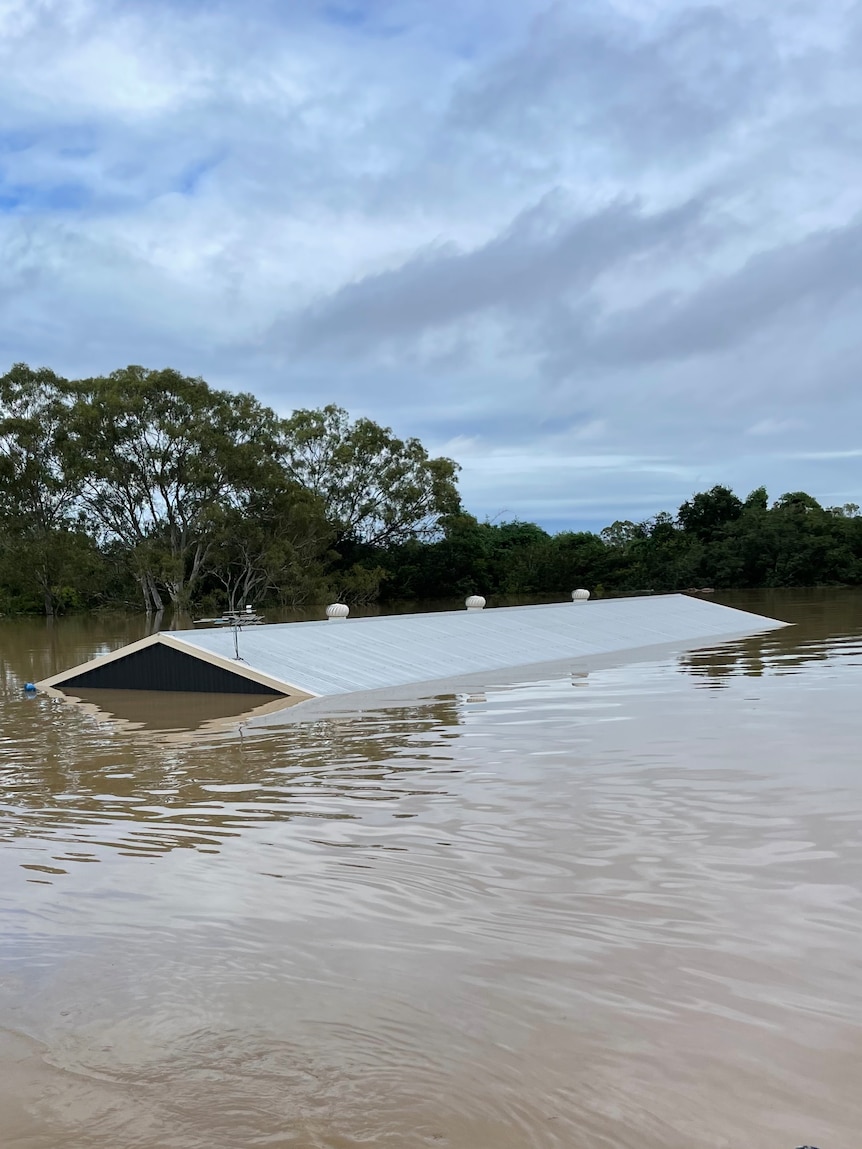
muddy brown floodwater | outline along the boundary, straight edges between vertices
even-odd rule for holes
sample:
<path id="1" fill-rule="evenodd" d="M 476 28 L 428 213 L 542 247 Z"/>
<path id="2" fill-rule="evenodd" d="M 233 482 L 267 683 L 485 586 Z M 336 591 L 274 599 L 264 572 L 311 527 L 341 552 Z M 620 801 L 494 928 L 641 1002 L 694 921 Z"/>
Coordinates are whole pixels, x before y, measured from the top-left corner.
<path id="1" fill-rule="evenodd" d="M 792 628 L 686 656 L 474 692 L 260 730 L 215 724 L 211 700 L 112 718 L 87 707 L 22 695 L 21 684 L 140 635 L 143 620 L 0 621 L 0 1138 L 3 1149 L 347 1149 L 358 1146 L 549 1149 L 857 1149 L 862 1138 L 862 593 L 839 590 L 726 596 L 725 601 L 796 622 Z"/>

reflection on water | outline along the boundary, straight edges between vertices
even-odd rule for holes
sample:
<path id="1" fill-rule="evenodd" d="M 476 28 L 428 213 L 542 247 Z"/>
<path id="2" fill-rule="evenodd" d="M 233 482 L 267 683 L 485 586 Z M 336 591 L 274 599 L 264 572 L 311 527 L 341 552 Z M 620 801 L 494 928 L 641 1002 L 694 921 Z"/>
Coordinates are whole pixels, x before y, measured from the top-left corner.
<path id="1" fill-rule="evenodd" d="M 264 822 L 295 817 L 354 819 L 363 815 L 368 801 L 384 802 L 401 794 L 403 779 L 435 759 L 426 740 L 446 742 L 459 719 L 454 699 L 443 699 L 371 717 L 348 716 L 294 726 L 286 736 L 250 736 L 241 725 L 230 739 L 214 741 L 205 724 L 196 739 L 143 736 L 132 723 L 106 721 L 104 714 L 52 699 L 21 702 L 23 713 L 15 741 L 0 740 L 3 794 L 17 797 L 13 807 L 0 806 L 0 835 L 44 839 L 51 845 L 31 847 L 40 854 L 64 841 L 92 847 L 85 856 L 95 860 L 99 848 L 114 848 L 126 853 L 159 855 L 176 846 L 194 846 L 216 851 L 222 840 Z M 30 760 L 19 758 L 22 745 L 31 747 Z M 27 868 L 45 870 L 42 862 L 21 862 Z M 364 805 L 353 811 L 344 799 Z M 78 848 L 71 853 L 79 859 L 86 854 Z M 223 696 L 208 700 L 216 708 Z M 39 769 L 33 769 L 36 756 L 41 753 Z"/>
<path id="2" fill-rule="evenodd" d="M 862 596 L 857 590 L 825 589 L 812 590 L 740 592 L 727 593 L 716 596 L 717 600 L 727 605 L 764 614 L 792 624 L 788 627 L 684 655 L 681 659 L 681 666 L 693 675 L 708 680 L 705 685 L 721 688 L 728 685 L 728 679 L 739 674 L 755 677 L 770 673 L 782 674 L 795 673 L 804 667 L 810 672 L 814 664 L 828 662 L 834 666 L 843 659 L 857 657 L 862 626 Z"/>
<path id="3" fill-rule="evenodd" d="M 456 1149 L 700 1149 L 856 1146 L 862 1121 L 857 1069 L 862 1048 L 862 804 L 856 715 L 862 671 L 862 596 L 851 591 L 735 598 L 734 603 L 796 621 L 792 628 L 683 657 L 450 694 L 421 702 L 273 727 L 246 724 L 247 697 L 229 714 L 116 710 L 119 716 L 21 692 L 21 682 L 130 638 L 134 622 L 0 625 L 0 975 L 0 1124 L 3 1149 L 195 1149 L 452 1146 Z"/>
<path id="4" fill-rule="evenodd" d="M 129 730 L 167 734 L 181 734 L 197 731 L 213 733 L 223 729 L 236 730 L 244 721 L 285 710 L 296 704 L 296 699 L 281 697 L 274 700 L 272 695 L 224 694 L 130 690 L 97 690 L 78 688 L 74 696 L 52 691 L 53 696 L 74 705 L 79 705 L 98 722 L 114 720 L 114 725 L 121 724 Z"/>

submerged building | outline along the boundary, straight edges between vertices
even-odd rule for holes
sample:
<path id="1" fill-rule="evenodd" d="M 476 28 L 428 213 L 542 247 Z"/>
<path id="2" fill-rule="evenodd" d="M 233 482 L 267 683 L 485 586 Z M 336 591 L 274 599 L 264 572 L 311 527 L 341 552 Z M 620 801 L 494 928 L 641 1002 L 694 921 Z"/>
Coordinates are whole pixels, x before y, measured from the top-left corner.
<path id="1" fill-rule="evenodd" d="M 591 662 L 643 657 L 646 652 L 690 649 L 783 626 L 781 622 L 681 594 L 485 609 L 482 598 L 469 599 L 468 610 L 353 618 L 346 618 L 347 607 L 330 608 L 328 620 L 231 628 L 161 632 L 54 675 L 36 685 L 73 694 L 79 689 L 132 690 L 270 695 L 299 700 L 389 690 L 440 681 L 496 675 L 567 661 L 583 667 Z"/>

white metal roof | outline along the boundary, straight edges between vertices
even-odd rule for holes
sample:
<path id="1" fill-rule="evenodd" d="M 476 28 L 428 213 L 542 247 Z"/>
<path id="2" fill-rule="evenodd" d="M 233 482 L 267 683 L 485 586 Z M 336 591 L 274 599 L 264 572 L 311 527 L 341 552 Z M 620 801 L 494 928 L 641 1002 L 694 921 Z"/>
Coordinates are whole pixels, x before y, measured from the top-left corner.
<path id="1" fill-rule="evenodd" d="M 578 659 L 660 645 L 690 646 L 699 641 L 765 631 L 785 624 L 683 594 L 506 608 L 368 617 L 343 620 L 265 625 L 242 629 L 237 637 L 242 668 L 249 677 L 264 676 L 268 682 L 284 683 L 287 694 L 297 690 L 316 697 L 365 692 L 567 659 Z M 170 645 L 236 666 L 232 629 L 200 629 L 168 633 Z"/>

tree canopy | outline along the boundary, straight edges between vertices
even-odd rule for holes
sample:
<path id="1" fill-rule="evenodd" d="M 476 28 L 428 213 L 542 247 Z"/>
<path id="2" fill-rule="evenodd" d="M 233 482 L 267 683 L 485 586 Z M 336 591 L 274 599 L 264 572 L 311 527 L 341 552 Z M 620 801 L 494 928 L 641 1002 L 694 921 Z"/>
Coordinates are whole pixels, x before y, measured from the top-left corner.
<path id="1" fill-rule="evenodd" d="M 62 598 L 63 572 L 73 558 L 92 557 L 91 541 L 83 528 L 77 496 L 77 482 L 68 465 L 65 450 L 71 389 L 68 383 L 46 368 L 34 370 L 20 363 L 0 378 L 0 559 L 21 578 L 28 580 L 46 614 L 53 614 L 58 600 Z"/>
<path id="2" fill-rule="evenodd" d="M 0 381 L 0 607 L 33 609 L 36 591 L 46 613 L 68 606 L 137 599 L 147 610 L 161 610 L 167 601 L 181 609 L 204 600 L 232 608 L 251 598 L 299 602 L 335 586 L 349 594 L 376 595 L 383 572 L 379 564 L 357 564 L 358 552 L 434 536 L 442 517 L 460 509 L 454 461 L 430 457 L 418 439 L 401 439 L 366 417 L 354 421 L 338 407 L 298 411 L 285 420 L 249 394 L 222 391 L 174 370 L 130 366 L 99 377 L 67 382 L 49 371 L 16 364 Z"/>
<path id="3" fill-rule="evenodd" d="M 461 507 L 454 460 L 431 457 L 421 442 L 332 405 L 280 417 L 251 395 L 214 389 L 200 378 L 134 366 L 77 382 L 18 363 L 0 378 L 0 611 L 55 611 L 112 606 L 236 609 L 248 602 L 296 604 L 339 597 L 356 603 L 388 598 L 434 599 L 478 592 L 487 595 L 561 594 L 583 584 L 598 594 L 662 592 L 691 588 L 768 587 L 862 583 L 862 518 L 855 503 L 826 508 L 806 492 L 790 491 L 771 502 L 763 486 L 742 498 L 722 484 L 691 495 L 674 514 L 662 510 L 643 521 L 618 520 L 602 530 L 549 533 L 534 522 L 481 522 Z"/>
<path id="4" fill-rule="evenodd" d="M 105 376 L 75 383 L 64 450 L 68 469 L 78 480 L 80 505 L 104 537 L 124 546 L 146 602 L 158 610 L 162 605 L 161 592 L 166 591 L 174 605 L 184 605 L 196 589 L 213 541 L 215 517 L 241 505 L 248 491 L 258 491 L 271 481 L 276 453 L 277 418 L 250 395 L 213 390 L 201 379 L 185 377 L 172 370 L 152 371 L 132 366 Z"/>
<path id="5" fill-rule="evenodd" d="M 337 541 L 376 546 L 402 543 L 407 540 L 434 535 L 442 516 L 456 512 L 460 503 L 456 485 L 457 464 L 446 458 L 431 458 L 418 439 L 399 440 L 390 430 L 364 417 L 351 422 L 348 412 L 332 404 L 319 410 L 300 409 L 281 425 L 282 461 L 287 474 L 301 486 L 317 495 L 322 501 L 326 517 L 336 531 Z"/>

